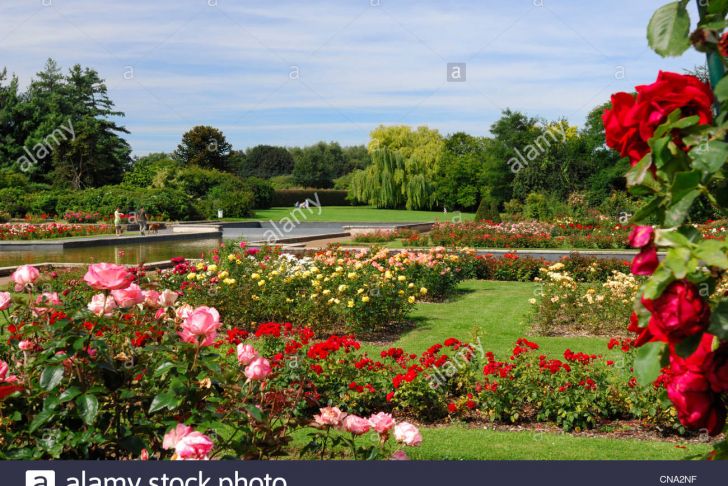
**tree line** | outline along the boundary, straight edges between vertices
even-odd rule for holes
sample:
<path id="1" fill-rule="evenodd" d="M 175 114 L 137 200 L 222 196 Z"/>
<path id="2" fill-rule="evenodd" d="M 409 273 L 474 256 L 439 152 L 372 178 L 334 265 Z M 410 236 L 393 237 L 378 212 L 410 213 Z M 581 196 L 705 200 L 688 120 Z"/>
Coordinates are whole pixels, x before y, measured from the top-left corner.
<path id="1" fill-rule="evenodd" d="M 124 114 L 116 109 L 98 72 L 75 64 L 64 74 L 55 61 L 49 60 L 23 91 L 16 76 L 9 76 L 4 68 L 0 73 L 0 209 L 13 213 L 58 209 L 58 199 L 47 195 L 43 202 L 22 202 L 18 190 L 54 193 L 109 187 L 111 191 L 167 191 L 161 199 L 173 200 L 179 206 L 186 197 L 186 208 L 168 213 L 206 215 L 232 195 L 245 202 L 230 211 L 234 214 L 249 213 L 254 207 L 264 207 L 273 190 L 296 188 L 334 188 L 348 191 L 348 199 L 354 204 L 418 210 L 476 210 L 525 212 L 534 217 L 545 217 L 549 206 L 568 203 L 571 196 L 589 208 L 616 201 L 618 206 L 629 206 L 629 198 L 624 191 L 625 162 L 606 146 L 601 114 L 607 103 L 594 108 L 580 129 L 563 120 L 547 120 L 506 109 L 491 127 L 489 136 L 476 136 L 461 132 L 444 135 L 432 127 L 380 126 L 372 130 L 368 145 L 344 147 L 335 142 L 320 142 L 303 148 L 259 145 L 243 150 L 232 147 L 221 130 L 210 126 L 195 126 L 182 135 L 179 145 L 172 153 L 156 153 L 132 158 L 126 130 L 119 122 Z"/>

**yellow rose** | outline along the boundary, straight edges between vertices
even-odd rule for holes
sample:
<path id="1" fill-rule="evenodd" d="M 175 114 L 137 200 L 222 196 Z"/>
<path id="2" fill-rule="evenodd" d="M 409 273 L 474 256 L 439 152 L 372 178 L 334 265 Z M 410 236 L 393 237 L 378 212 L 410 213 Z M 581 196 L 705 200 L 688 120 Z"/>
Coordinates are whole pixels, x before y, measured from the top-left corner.
<path id="1" fill-rule="evenodd" d="M 209 272 L 213 272 L 217 271 L 218 268 L 217 265 L 213 264 L 208 266 L 208 270 Z"/>
<path id="2" fill-rule="evenodd" d="M 361 300 L 362 300 L 362 302 L 366 303 L 370 301 L 370 300 L 369 296 L 363 296 Z"/>
<path id="3" fill-rule="evenodd" d="M 192 272 L 188 274 L 187 278 L 190 280 L 194 280 L 197 276 L 198 275 L 194 272 Z"/>
<path id="4" fill-rule="evenodd" d="M 428 289 L 424 287 L 420 288 L 420 294 L 422 295 L 426 295 L 428 293 Z"/>
<path id="5" fill-rule="evenodd" d="M 347 304 L 348 309 L 349 308 L 353 308 L 355 304 L 353 300 L 349 300 Z"/>
<path id="6" fill-rule="evenodd" d="M 222 281 L 227 285 L 234 285 L 236 282 L 236 280 L 232 278 L 226 278 L 226 279 Z"/>
<path id="7" fill-rule="evenodd" d="M 402 282 L 406 280 L 406 277 L 402 275 L 398 276 L 398 281 Z"/>
<path id="8" fill-rule="evenodd" d="M 416 300 L 414 296 L 409 296 L 408 298 L 408 302 L 411 303 L 415 303 Z"/>
<path id="9" fill-rule="evenodd" d="M 251 275 L 251 279 L 256 280 L 260 279 L 260 275 L 258 273 L 254 273 L 252 274 Z"/>
<path id="10" fill-rule="evenodd" d="M 258 284 L 259 287 L 265 286 L 266 282 L 264 279 L 260 279 L 262 280 L 259 280 L 257 284 Z"/>

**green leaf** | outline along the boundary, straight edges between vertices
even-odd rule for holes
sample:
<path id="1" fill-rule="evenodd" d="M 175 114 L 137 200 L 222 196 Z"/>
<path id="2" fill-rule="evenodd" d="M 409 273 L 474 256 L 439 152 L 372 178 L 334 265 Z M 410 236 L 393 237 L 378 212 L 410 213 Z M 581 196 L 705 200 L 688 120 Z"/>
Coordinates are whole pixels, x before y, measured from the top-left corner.
<path id="1" fill-rule="evenodd" d="M 81 390 L 74 386 L 72 386 L 65 390 L 59 397 L 60 403 L 64 403 L 72 400 L 81 394 Z"/>
<path id="2" fill-rule="evenodd" d="M 710 323 L 709 327 L 707 331 L 722 340 L 728 340 L 728 299 L 723 298 L 713 310 L 711 314 Z"/>
<path id="3" fill-rule="evenodd" d="M 664 266 L 660 266 L 643 286 L 643 294 L 645 298 L 653 300 L 660 296 L 666 287 L 674 280 L 672 271 Z"/>
<path id="4" fill-rule="evenodd" d="M 686 8 L 683 2 L 675 1 L 660 7 L 653 15 L 649 22 L 647 30 L 647 36 L 648 42 L 651 48 L 660 55 L 664 57 L 673 56 L 678 56 L 685 52 L 690 46 L 689 34 L 690 28 L 690 19 Z"/>
<path id="5" fill-rule="evenodd" d="M 688 212 L 694 201 L 700 194 L 699 190 L 694 190 L 685 194 L 678 200 L 669 206 L 665 211 L 664 226 L 677 226 L 683 223 L 683 222 L 687 216 Z"/>
<path id="6" fill-rule="evenodd" d="M 632 218 L 632 222 L 637 223 L 644 221 L 658 211 L 660 205 L 661 199 L 658 197 L 653 197 L 644 205 L 638 209 L 635 213 Z"/>
<path id="7" fill-rule="evenodd" d="M 86 425 L 92 425 L 98 413 L 99 405 L 98 400 L 95 395 L 88 394 L 84 394 L 76 399 L 76 403 L 79 415 Z"/>
<path id="8" fill-rule="evenodd" d="M 652 164 L 652 157 L 650 153 L 648 153 L 633 167 L 626 173 L 626 179 L 629 187 L 644 186 L 654 189 L 659 189 L 659 185 L 658 185 L 649 169 Z"/>
<path id="9" fill-rule="evenodd" d="M 689 153 L 690 156 L 693 160 L 693 167 L 700 170 L 707 175 L 711 175 L 721 169 L 728 159 L 728 143 L 720 141 L 709 141 L 709 142 L 701 144 L 693 148 Z"/>
<path id="10" fill-rule="evenodd" d="M 673 229 L 658 229 L 655 233 L 655 245 L 662 247 L 689 246 L 689 242 L 688 238 L 679 232 Z"/>
<path id="11" fill-rule="evenodd" d="M 724 101 L 728 100 L 728 76 L 724 76 L 718 83 L 715 87 L 714 90 L 715 95 L 720 102 L 724 102 Z"/>
<path id="12" fill-rule="evenodd" d="M 718 240 L 704 240 L 698 244 L 695 252 L 696 256 L 702 260 L 707 266 L 713 266 L 725 269 L 728 268 L 728 257 L 726 254 L 725 242 Z"/>
<path id="13" fill-rule="evenodd" d="M 682 279 L 696 266 L 695 262 L 691 262 L 691 251 L 687 248 L 679 247 L 669 249 L 663 262 L 664 266 L 672 271 L 673 274 L 676 279 Z"/>
<path id="14" fill-rule="evenodd" d="M 158 366 L 155 370 L 153 376 L 157 377 L 161 376 L 165 374 L 170 370 L 175 367 L 175 364 L 171 362 L 167 361 Z"/>
<path id="15" fill-rule="evenodd" d="M 42 371 L 40 379 L 40 387 L 47 391 L 51 391 L 57 387 L 63 379 L 64 373 L 64 366 L 48 366 Z"/>
<path id="16" fill-rule="evenodd" d="M 260 409 L 256 406 L 252 404 L 245 404 L 245 407 L 251 415 L 256 422 L 261 422 L 265 419 Z"/>
<path id="17" fill-rule="evenodd" d="M 29 430 L 31 433 L 33 432 L 53 418 L 55 414 L 55 411 L 46 409 L 44 409 L 35 416 L 30 425 Z"/>
<path id="18" fill-rule="evenodd" d="M 634 368 L 638 382 L 643 386 L 647 386 L 651 384 L 659 377 L 662 366 L 661 361 L 662 355 L 666 349 L 666 344 L 661 342 L 650 342 L 645 344 L 637 350 L 635 359 Z"/>
<path id="19" fill-rule="evenodd" d="M 165 408 L 172 410 L 178 406 L 179 400 L 175 394 L 171 392 L 163 392 L 156 395 L 153 400 L 151 404 L 149 410 L 149 414 Z"/>

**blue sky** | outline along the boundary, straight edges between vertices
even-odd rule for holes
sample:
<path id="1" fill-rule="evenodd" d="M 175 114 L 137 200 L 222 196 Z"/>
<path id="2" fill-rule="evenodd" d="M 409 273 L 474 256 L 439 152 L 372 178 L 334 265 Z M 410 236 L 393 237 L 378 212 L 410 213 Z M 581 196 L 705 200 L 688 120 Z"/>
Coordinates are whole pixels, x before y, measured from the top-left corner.
<path id="1" fill-rule="evenodd" d="M 551 119 L 563 117 L 580 126 L 588 112 L 612 93 L 653 81 L 659 69 L 679 71 L 703 62 L 696 52 L 677 59 L 661 59 L 647 48 L 644 29 L 652 12 L 668 0 L 456 0 L 452 1 L 394 0 L 124 0 L 2 0 L 0 7 L 0 65 L 17 74 L 25 85 L 50 56 L 66 68 L 75 63 L 95 68 L 106 80 L 111 97 L 126 115 L 123 122 L 131 132 L 129 140 L 136 154 L 173 150 L 186 130 L 201 123 L 221 128 L 236 149 L 260 144 L 303 145 L 331 139 L 344 144 L 366 143 L 369 131 L 379 124 L 429 125 L 445 134 L 460 130 L 483 136 L 505 107 Z M 447 62 L 466 62 L 466 82 L 446 82 Z"/>

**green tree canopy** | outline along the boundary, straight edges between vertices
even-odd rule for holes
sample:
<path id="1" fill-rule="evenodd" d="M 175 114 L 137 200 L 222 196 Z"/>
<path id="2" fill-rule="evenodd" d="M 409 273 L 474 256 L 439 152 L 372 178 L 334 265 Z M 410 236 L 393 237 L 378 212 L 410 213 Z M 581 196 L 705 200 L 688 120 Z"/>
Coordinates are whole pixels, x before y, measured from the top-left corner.
<path id="1" fill-rule="evenodd" d="M 175 152 L 175 156 L 183 165 L 192 166 L 198 166 L 204 168 L 226 171 L 230 170 L 230 152 L 232 147 L 227 141 L 222 131 L 210 126 L 195 126 L 183 135 L 182 140 Z"/>

